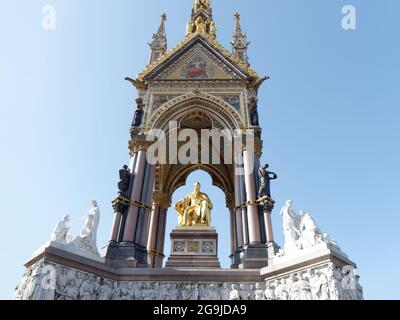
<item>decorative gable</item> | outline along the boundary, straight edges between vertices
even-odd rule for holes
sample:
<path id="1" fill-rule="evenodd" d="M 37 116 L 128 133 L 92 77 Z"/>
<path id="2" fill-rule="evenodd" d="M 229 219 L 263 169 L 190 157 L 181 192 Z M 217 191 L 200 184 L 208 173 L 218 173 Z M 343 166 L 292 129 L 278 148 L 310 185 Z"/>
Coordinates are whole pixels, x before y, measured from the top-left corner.
<path id="1" fill-rule="evenodd" d="M 180 44 L 175 48 L 147 67 L 143 72 L 138 75 L 137 81 L 162 80 L 206 80 L 210 79 L 221 80 L 239 79 L 246 80 L 250 80 L 259 79 L 258 74 L 224 48 L 214 39 L 203 34 L 195 34 L 189 36 Z"/>
<path id="2" fill-rule="evenodd" d="M 164 79 L 173 80 L 198 80 L 221 79 L 238 79 L 242 78 L 231 69 L 223 63 L 216 57 L 202 46 L 201 44 L 198 44 L 179 58 L 169 67 L 165 71 L 158 75 L 155 79 L 160 80 Z"/>

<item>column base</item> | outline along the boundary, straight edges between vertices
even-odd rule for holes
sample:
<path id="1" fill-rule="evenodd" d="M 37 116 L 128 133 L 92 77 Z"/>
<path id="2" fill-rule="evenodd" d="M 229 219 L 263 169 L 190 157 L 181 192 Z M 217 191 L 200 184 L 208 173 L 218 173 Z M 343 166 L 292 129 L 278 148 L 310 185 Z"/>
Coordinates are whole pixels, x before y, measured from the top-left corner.
<path id="1" fill-rule="evenodd" d="M 268 243 L 267 242 L 268 254 L 268 258 L 269 260 L 278 254 L 279 250 L 281 249 L 280 246 L 273 241 Z"/>
<path id="2" fill-rule="evenodd" d="M 131 243 L 124 243 L 110 242 L 105 249 L 106 253 L 106 264 L 114 268 L 148 268 L 147 259 L 147 251 L 144 247 Z"/>
<path id="3" fill-rule="evenodd" d="M 268 254 L 269 250 L 267 244 L 256 243 L 254 244 L 249 244 L 244 246 L 237 251 L 233 258 L 233 262 L 232 267 L 234 269 L 260 269 L 268 266 Z"/>

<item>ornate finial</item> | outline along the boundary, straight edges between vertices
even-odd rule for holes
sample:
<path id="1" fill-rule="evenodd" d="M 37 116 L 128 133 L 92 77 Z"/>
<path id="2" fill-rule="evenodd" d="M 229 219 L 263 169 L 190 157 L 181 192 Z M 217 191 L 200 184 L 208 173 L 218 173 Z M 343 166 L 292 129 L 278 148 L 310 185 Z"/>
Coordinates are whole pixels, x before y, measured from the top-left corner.
<path id="1" fill-rule="evenodd" d="M 197 33 L 211 35 L 215 40 L 216 34 L 217 29 L 212 17 L 212 6 L 210 0 L 195 0 L 192 11 L 192 15 L 190 20 L 187 25 L 186 32 L 187 36 Z"/>
<path id="2" fill-rule="evenodd" d="M 240 23 L 240 15 L 241 14 L 237 13 L 234 15 L 235 19 L 235 29 L 232 42 L 231 41 L 232 46 L 232 50 L 235 55 L 243 62 L 249 65 L 248 60 L 247 50 L 250 43 L 250 42 L 247 41 L 247 37 L 246 33 L 243 32 Z"/>
<path id="3" fill-rule="evenodd" d="M 161 15 L 161 21 L 160 25 L 156 34 L 153 34 L 153 39 L 151 43 L 149 43 L 150 47 L 152 51 L 151 55 L 150 62 L 151 63 L 158 59 L 161 56 L 166 53 L 167 49 L 167 40 L 165 28 L 165 23 L 167 20 L 167 16 L 165 13 Z"/>
<path id="4" fill-rule="evenodd" d="M 203 10 L 209 14 L 213 13 L 212 12 L 212 7 L 211 0 L 195 0 L 195 2 L 193 8 L 193 13 L 196 13 L 202 10 Z"/>

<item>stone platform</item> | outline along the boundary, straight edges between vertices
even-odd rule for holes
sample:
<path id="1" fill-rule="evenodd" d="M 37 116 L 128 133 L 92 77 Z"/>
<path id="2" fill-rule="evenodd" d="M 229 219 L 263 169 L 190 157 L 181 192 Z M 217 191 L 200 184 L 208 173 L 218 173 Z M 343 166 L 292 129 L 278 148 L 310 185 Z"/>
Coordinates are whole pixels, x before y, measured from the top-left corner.
<path id="1" fill-rule="evenodd" d="M 357 276 L 348 270 L 357 266 L 344 254 L 325 245 L 300 251 L 295 257 L 273 257 L 269 266 L 261 270 L 209 268 L 167 268 L 161 269 L 139 268 L 115 268 L 99 260 L 95 260 L 55 247 L 42 247 L 25 264 L 27 270 L 16 291 L 14 299 L 21 300 L 229 300 L 230 293 L 235 289 L 243 300 L 360 300 L 364 296 Z M 53 279 L 56 287 L 39 285 Z"/>
<path id="2" fill-rule="evenodd" d="M 177 228 L 173 230 L 170 236 L 171 240 L 171 254 L 166 264 L 166 268 L 220 268 L 220 264 L 218 258 L 218 235 L 215 229 L 210 227 L 202 228 L 190 228 L 187 227 L 183 228 Z"/>

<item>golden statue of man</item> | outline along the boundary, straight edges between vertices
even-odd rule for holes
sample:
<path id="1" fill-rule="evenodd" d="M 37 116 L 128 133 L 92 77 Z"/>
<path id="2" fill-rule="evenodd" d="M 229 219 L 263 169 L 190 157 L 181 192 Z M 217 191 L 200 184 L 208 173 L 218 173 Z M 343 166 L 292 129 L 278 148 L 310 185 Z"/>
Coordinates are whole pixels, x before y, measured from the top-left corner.
<path id="1" fill-rule="evenodd" d="M 205 33 L 207 32 L 207 28 L 206 21 L 200 16 L 196 19 L 195 24 L 196 28 L 196 32 L 201 33 Z"/>
<path id="2" fill-rule="evenodd" d="M 182 227 L 211 227 L 211 213 L 213 206 L 208 196 L 200 191 L 201 187 L 200 183 L 196 182 L 194 186 L 194 192 L 188 195 L 182 200 L 178 202 L 175 206 L 178 213 L 179 217 L 178 225 Z"/>

